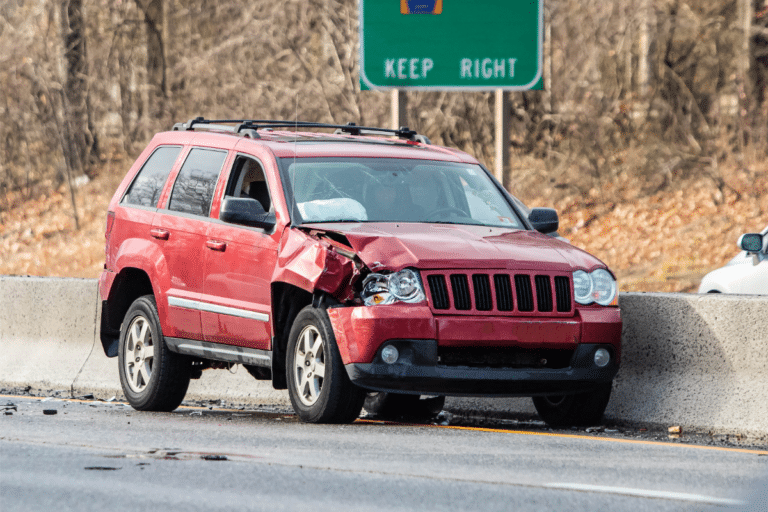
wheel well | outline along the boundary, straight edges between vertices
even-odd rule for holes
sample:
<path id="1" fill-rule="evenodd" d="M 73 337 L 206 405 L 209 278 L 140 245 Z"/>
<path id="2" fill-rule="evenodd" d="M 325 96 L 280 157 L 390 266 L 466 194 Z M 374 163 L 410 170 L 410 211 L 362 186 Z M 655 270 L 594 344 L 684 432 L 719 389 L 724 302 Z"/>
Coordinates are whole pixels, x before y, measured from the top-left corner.
<path id="1" fill-rule="evenodd" d="M 273 335 L 272 352 L 272 380 L 274 389 L 287 389 L 287 384 L 285 372 L 285 366 L 286 348 L 290 331 L 294 320 L 300 311 L 306 306 L 312 303 L 312 293 L 287 283 L 277 282 L 272 284 Z"/>
<path id="2" fill-rule="evenodd" d="M 134 268 L 125 268 L 116 276 L 107 299 L 102 305 L 101 328 L 101 340 L 107 357 L 115 357 L 117 353 L 117 344 L 119 337 L 121 323 L 130 305 L 138 298 L 145 295 L 153 295 L 153 290 L 151 282 L 147 274 L 142 270 Z"/>

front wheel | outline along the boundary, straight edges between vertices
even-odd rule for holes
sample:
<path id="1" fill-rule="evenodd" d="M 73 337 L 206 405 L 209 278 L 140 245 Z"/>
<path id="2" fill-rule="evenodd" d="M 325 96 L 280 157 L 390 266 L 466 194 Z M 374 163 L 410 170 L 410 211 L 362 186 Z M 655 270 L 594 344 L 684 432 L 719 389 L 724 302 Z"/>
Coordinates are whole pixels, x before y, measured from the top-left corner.
<path id="1" fill-rule="evenodd" d="M 549 425 L 555 427 L 578 426 L 592 426 L 600 423 L 610 398 L 612 382 L 600 384 L 597 388 L 589 392 L 571 395 L 533 397 L 533 402 L 540 417 Z"/>
<path id="2" fill-rule="evenodd" d="M 306 307 L 297 315 L 289 335 L 286 362 L 286 370 L 289 394 L 294 410 L 302 421 L 312 423 L 350 423 L 359 416 L 365 397 L 365 391 L 351 383 L 343 365 L 328 316 L 324 309 L 315 308 L 310 305 Z"/>
<path id="3" fill-rule="evenodd" d="M 186 393 L 190 381 L 191 363 L 188 357 L 171 352 L 166 345 L 160 326 L 155 299 L 151 294 L 136 299 L 127 311 L 121 328 L 118 357 L 120 381 L 127 400 L 134 409 L 148 411 L 172 411 L 180 405 Z"/>
<path id="4" fill-rule="evenodd" d="M 366 397 L 364 407 L 367 412 L 381 419 L 403 419 L 426 420 L 431 419 L 441 412 L 445 402 L 445 396 L 422 397 L 418 395 L 413 395 L 382 392 L 369 392 Z"/>

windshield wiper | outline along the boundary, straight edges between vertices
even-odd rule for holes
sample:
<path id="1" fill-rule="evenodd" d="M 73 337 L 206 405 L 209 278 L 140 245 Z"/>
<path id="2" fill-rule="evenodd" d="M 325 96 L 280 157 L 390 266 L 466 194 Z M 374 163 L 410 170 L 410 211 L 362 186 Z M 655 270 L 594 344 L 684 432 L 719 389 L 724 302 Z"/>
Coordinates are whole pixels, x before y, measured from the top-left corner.
<path id="1" fill-rule="evenodd" d="M 303 224 L 308 224 L 325 223 L 348 222 L 369 222 L 369 221 L 357 219 L 349 218 L 351 219 L 341 219 L 319 220 L 306 220 L 301 223 Z"/>
<path id="2" fill-rule="evenodd" d="M 492 227 L 498 227 L 496 226 L 488 226 L 484 224 L 480 223 L 463 222 L 449 221 L 425 221 L 424 223 L 440 224 L 463 225 L 483 226 Z"/>

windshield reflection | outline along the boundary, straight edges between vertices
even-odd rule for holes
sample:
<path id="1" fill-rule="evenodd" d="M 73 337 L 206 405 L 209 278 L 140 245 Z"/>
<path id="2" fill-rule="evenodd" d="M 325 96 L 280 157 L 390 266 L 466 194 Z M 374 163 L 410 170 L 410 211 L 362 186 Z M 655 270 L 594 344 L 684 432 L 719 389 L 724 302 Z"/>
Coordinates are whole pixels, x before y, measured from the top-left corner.
<path id="1" fill-rule="evenodd" d="M 463 224 L 522 229 L 524 225 L 480 165 L 413 159 L 348 158 L 310 158 L 286 159 L 281 161 L 290 189 L 289 196 L 294 199 L 293 214 L 295 223 L 348 222 L 405 222 Z"/>

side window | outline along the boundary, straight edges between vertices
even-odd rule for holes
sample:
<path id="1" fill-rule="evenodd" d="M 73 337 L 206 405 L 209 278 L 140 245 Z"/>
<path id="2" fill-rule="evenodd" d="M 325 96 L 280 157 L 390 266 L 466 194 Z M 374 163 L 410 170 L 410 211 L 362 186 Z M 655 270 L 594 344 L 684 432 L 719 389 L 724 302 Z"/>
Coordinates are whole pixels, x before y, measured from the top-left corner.
<path id="1" fill-rule="evenodd" d="M 226 195 L 232 197 L 249 197 L 255 199 L 260 202 L 266 212 L 271 211 L 272 204 L 270 195 L 264 172 L 261 166 L 256 160 L 241 156 L 236 159 L 226 189 Z"/>
<path id="2" fill-rule="evenodd" d="M 121 203 L 153 207 L 157 206 L 160 194 L 174 164 L 182 148 L 177 146 L 160 146 L 152 153 L 131 184 Z"/>
<path id="3" fill-rule="evenodd" d="M 226 151 L 197 148 L 193 148 L 190 152 L 180 171 L 173 188 L 168 208 L 170 210 L 205 216 L 209 214 L 212 198 L 220 171 L 227 155 Z"/>

